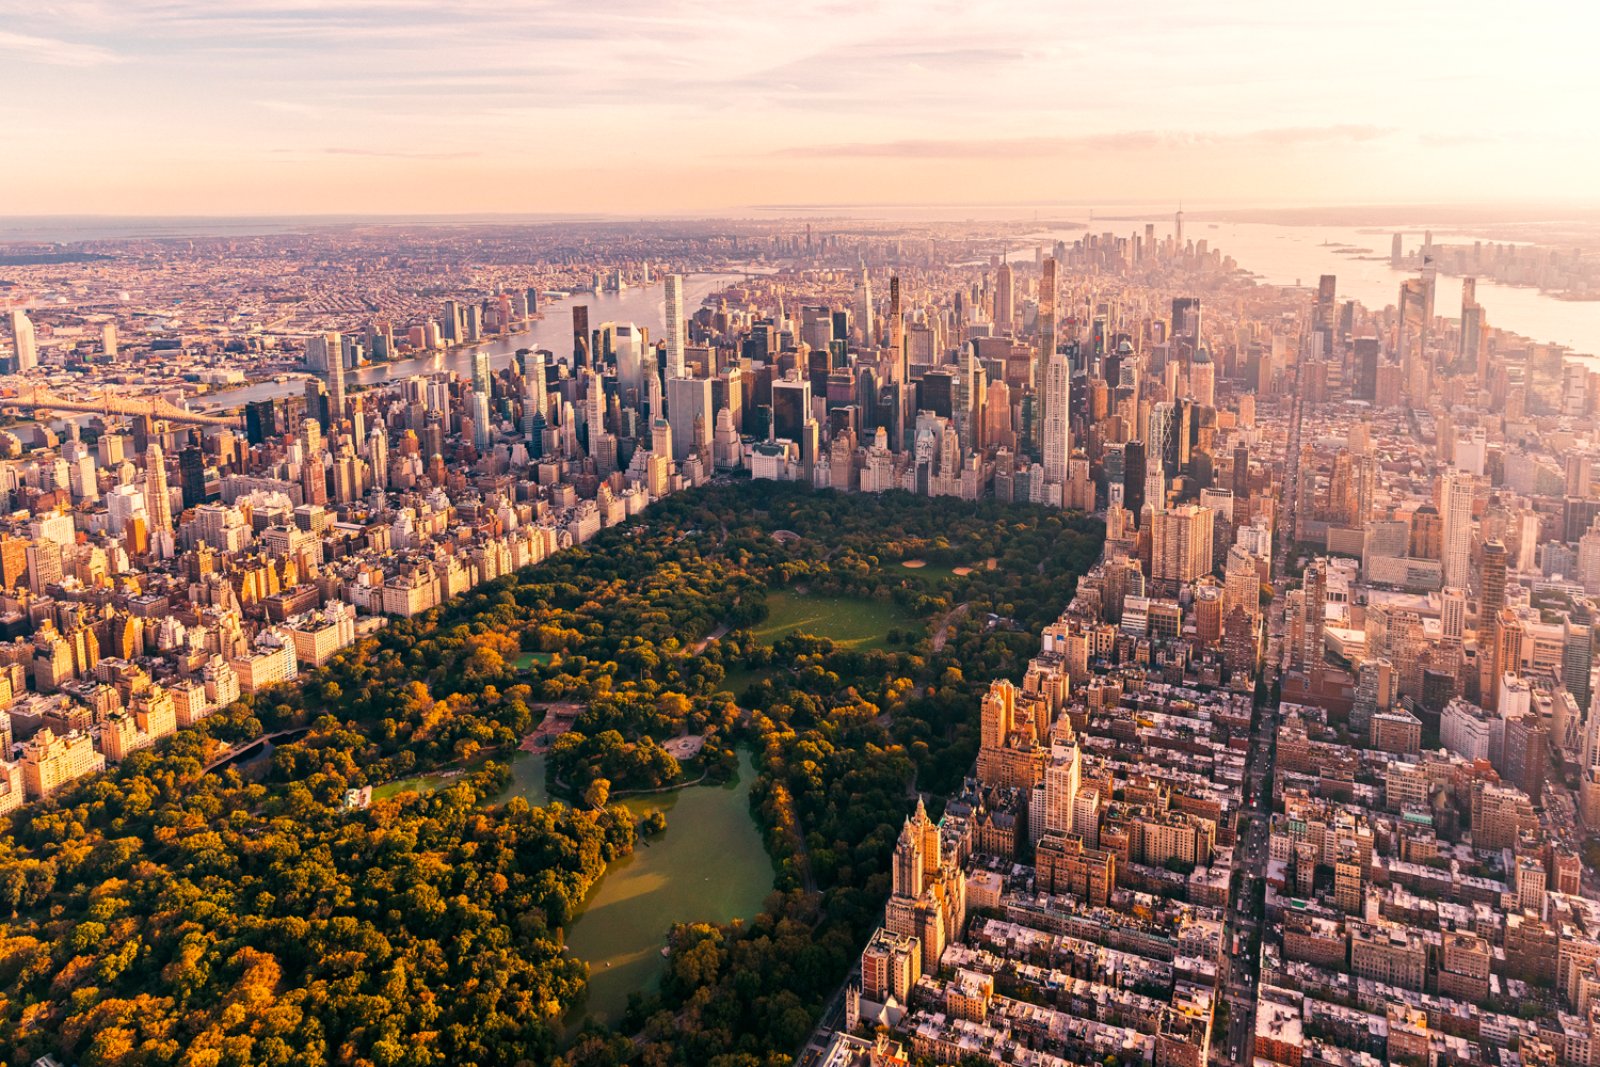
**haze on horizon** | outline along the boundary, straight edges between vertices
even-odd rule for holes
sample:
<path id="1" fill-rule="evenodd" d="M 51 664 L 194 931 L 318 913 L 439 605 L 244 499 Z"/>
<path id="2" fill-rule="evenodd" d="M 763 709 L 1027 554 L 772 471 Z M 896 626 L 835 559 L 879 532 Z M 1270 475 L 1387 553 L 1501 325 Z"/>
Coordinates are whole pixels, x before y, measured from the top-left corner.
<path id="1" fill-rule="evenodd" d="M 802 0 L 776 7 L 723 0 L 610 0 L 601 4 L 313 0 L 0 0 L 0 119 L 9 158 L 0 171 L 0 215 L 594 212 L 634 214 L 734 210 L 746 205 L 1129 200 L 1247 203 L 1592 201 L 1600 138 L 1591 110 L 1600 98 L 1600 69 L 1585 55 L 1600 16 L 1578 4 L 1398 4 L 1360 0 L 1316 10 L 1253 0 L 1204 6 L 1165 0 L 1133 5 Z"/>

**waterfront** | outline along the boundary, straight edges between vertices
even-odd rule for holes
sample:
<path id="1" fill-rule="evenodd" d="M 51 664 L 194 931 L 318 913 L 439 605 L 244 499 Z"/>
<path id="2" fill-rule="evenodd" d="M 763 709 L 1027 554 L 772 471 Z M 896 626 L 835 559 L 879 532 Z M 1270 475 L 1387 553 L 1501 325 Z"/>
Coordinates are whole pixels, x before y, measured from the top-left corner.
<path id="1" fill-rule="evenodd" d="M 1271 223 L 1211 222 L 1186 218 L 1185 240 L 1205 241 L 1267 284 L 1315 287 L 1321 274 L 1336 275 L 1338 300 L 1354 299 L 1376 311 L 1397 303 L 1400 283 L 1417 271 L 1391 269 L 1388 256 L 1393 230 Z M 1535 342 L 1567 346 L 1576 355 L 1600 357 L 1600 302 L 1562 300 L 1533 288 L 1506 285 L 1479 278 L 1476 292 L 1490 326 L 1515 332 Z M 1125 235 L 1153 222 L 1158 237 L 1172 233 L 1173 214 L 1144 211 L 1096 218 L 1090 230 Z M 1436 304 L 1440 316 L 1459 317 L 1460 277 L 1439 275 Z M 1034 236 L 1042 240 L 1077 241 L 1084 235 L 1081 229 L 1043 231 Z M 1466 243 L 1471 235 L 1435 229 L 1435 243 Z M 1423 242 L 1421 229 L 1402 231 L 1408 255 Z M 1350 248 L 1371 250 L 1353 256 Z M 1032 245 L 1018 250 L 1031 256 Z"/>
<path id="2" fill-rule="evenodd" d="M 593 889 L 581 912 L 567 928 L 568 952 L 590 964 L 588 998 L 573 1010 L 575 1021 L 587 1014 L 614 1024 L 626 1009 L 629 993 L 653 991 L 667 963 L 660 951 L 674 922 L 723 922 L 755 916 L 773 886 L 774 872 L 748 804 L 756 772 L 749 754 L 741 749 L 736 782 L 722 786 L 692 786 L 670 793 L 629 798 L 621 802 L 638 818 L 655 809 L 666 813 L 669 828 L 655 839 L 641 839 L 633 854 L 612 864 Z"/>

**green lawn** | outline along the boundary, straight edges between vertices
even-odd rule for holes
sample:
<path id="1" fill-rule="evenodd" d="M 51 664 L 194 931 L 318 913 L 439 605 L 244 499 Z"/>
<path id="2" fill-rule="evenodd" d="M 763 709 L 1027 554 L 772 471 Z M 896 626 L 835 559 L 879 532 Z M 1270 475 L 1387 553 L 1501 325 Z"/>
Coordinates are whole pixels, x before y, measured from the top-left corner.
<path id="1" fill-rule="evenodd" d="M 886 564 L 886 572 L 896 578 L 908 578 L 923 583 L 925 587 L 931 589 L 955 578 L 954 567 L 937 564 L 926 564 L 921 567 L 906 567 L 903 561 Z"/>
<path id="2" fill-rule="evenodd" d="M 724 680 L 719 687 L 732 693 L 736 697 L 740 696 L 746 689 L 770 677 L 774 673 L 774 668 L 758 668 L 738 667 L 728 672 Z"/>
<path id="3" fill-rule="evenodd" d="M 460 775 L 448 776 L 436 773 L 431 773 L 393 781 L 373 787 L 373 800 L 385 799 L 406 792 L 432 792 L 444 788 L 460 778 Z"/>
<path id="4" fill-rule="evenodd" d="M 845 647 L 860 649 L 879 649 L 889 647 L 885 636 L 890 629 L 916 629 L 921 621 L 906 614 L 894 602 L 810 594 L 802 595 L 788 589 L 768 593 L 769 617 L 751 631 L 759 641 L 770 644 L 792 633 L 801 632 L 828 638 Z"/>
<path id="5" fill-rule="evenodd" d="M 546 666 L 552 662 L 553 658 L 551 653 L 538 652 L 540 653 L 524 653 L 516 658 L 514 665 L 518 671 L 530 671 L 535 664 Z"/>

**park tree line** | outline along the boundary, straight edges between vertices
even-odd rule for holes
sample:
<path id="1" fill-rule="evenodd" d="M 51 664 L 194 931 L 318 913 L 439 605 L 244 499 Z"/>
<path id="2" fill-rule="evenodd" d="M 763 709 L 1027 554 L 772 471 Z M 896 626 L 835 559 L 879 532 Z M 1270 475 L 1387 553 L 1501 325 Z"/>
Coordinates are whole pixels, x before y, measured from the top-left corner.
<path id="1" fill-rule="evenodd" d="M 887 860 L 913 786 L 939 795 L 955 788 L 976 752 L 976 695 L 993 675 L 1018 675 L 1101 544 L 1098 524 L 1056 511 L 890 494 L 848 496 L 771 483 L 710 487 L 662 500 L 636 521 L 352 646 L 297 686 L 246 699 L 102 776 L 23 810 L 0 834 L 0 1054 L 19 1061 L 52 1051 L 80 1064 L 718 1064 L 725 1067 L 787 1063 L 863 943 L 887 891 Z M 606 865 L 635 846 L 633 818 L 603 793 L 734 773 L 739 745 L 757 754 L 752 806 L 775 863 L 775 890 L 760 915 L 739 923 L 681 928 L 661 989 L 639 994 L 616 1033 L 590 1024 L 566 1041 L 562 1017 L 581 1010 L 587 966 L 564 952 L 561 933 Z M 893 601 L 920 624 L 883 649 L 847 649 L 820 635 L 794 634 L 767 645 L 753 638 L 773 588 Z M 511 753 L 554 700 L 582 705 L 575 727 L 550 758 L 569 802 L 501 801 Z M 218 748 L 294 726 L 306 733 L 277 747 L 263 775 L 201 771 Z M 445 766 L 466 771 L 447 788 L 347 807 L 346 791 Z M 694 766 L 681 766 L 660 746 L 683 732 L 706 737 Z M 973 572 L 930 582 L 897 565 L 908 558 Z M 719 625 L 730 631 L 695 654 L 695 645 Z"/>

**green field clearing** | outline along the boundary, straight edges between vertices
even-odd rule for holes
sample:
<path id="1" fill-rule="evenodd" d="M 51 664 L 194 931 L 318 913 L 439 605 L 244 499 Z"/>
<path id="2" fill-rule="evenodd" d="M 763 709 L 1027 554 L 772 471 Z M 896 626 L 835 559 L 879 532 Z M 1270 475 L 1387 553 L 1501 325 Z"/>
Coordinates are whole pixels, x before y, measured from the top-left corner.
<path id="1" fill-rule="evenodd" d="M 450 775 L 431 773 L 393 781 L 374 787 L 372 796 L 374 801 L 388 798 L 406 792 L 432 792 L 446 787 L 461 778 L 460 774 Z"/>
<path id="2" fill-rule="evenodd" d="M 790 589 L 768 593 L 769 617 L 751 631 L 760 642 L 770 644 L 792 633 L 801 632 L 828 638 L 845 647 L 864 650 L 888 648 L 886 636 L 889 629 L 916 629 L 920 622 L 892 602 L 865 599 L 796 593 Z"/>

